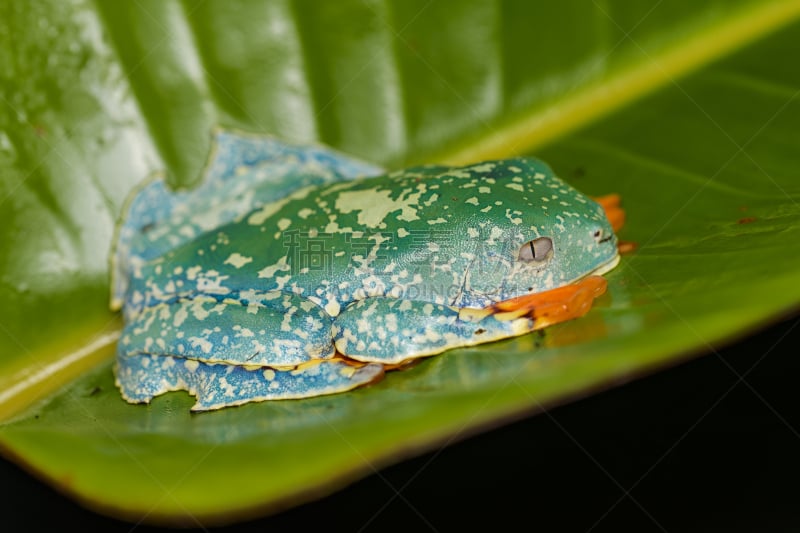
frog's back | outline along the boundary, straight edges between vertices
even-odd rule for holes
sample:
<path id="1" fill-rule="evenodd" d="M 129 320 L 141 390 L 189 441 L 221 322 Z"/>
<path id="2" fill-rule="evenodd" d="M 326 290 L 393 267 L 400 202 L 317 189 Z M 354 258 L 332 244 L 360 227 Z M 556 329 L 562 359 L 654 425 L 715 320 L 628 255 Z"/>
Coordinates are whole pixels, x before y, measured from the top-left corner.
<path id="1" fill-rule="evenodd" d="M 466 167 L 422 166 L 370 178 L 305 187 L 277 201 L 266 203 L 233 221 L 205 233 L 149 263 L 135 282 L 138 291 L 156 301 L 197 292 L 227 297 L 249 292 L 290 291 L 323 305 L 341 307 L 364 297 L 389 294 L 392 289 L 437 303 L 455 303 L 451 291 L 462 283 L 463 272 L 474 258 L 476 242 L 491 239 L 492 221 L 521 220 L 522 211 L 514 208 L 529 195 L 531 207 L 525 215 L 528 222 L 537 213 L 548 219 L 547 211 L 536 203 L 542 195 L 580 198 L 579 193 L 554 177 L 548 166 L 532 157 L 481 163 Z"/>

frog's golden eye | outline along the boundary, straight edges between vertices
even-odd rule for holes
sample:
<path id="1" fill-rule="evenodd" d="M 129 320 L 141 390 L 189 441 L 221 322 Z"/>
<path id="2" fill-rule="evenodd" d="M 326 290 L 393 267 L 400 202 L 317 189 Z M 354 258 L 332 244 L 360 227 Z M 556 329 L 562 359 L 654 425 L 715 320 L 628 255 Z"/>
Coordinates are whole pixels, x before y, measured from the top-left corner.
<path id="1" fill-rule="evenodd" d="M 547 237 L 541 237 L 527 242 L 519 248 L 518 260 L 526 263 L 531 262 L 539 263 L 548 259 L 552 256 L 553 246 L 552 240 Z"/>

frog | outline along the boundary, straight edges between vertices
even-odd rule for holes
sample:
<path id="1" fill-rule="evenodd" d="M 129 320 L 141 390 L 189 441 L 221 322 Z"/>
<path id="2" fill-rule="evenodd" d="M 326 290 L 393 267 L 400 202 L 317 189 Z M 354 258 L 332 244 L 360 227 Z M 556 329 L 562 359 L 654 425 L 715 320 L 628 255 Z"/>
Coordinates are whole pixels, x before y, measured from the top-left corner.
<path id="1" fill-rule="evenodd" d="M 130 195 L 117 228 L 111 258 L 111 309 L 121 310 L 125 324 L 118 343 L 114 371 L 121 397 L 129 403 L 147 403 L 163 393 L 182 389 L 196 398 L 192 411 L 210 411 L 256 401 L 306 398 L 344 392 L 379 381 L 386 372 L 450 350 L 518 336 L 584 315 L 606 288 L 604 275 L 620 263 L 615 230 L 621 212 L 616 199 L 595 200 L 562 181 L 545 162 L 531 156 L 492 160 L 457 166 L 427 164 L 391 171 L 319 144 L 293 143 L 270 136 L 218 129 L 213 135 L 214 146 L 200 184 L 189 190 L 172 190 L 163 176 L 152 177 Z"/>

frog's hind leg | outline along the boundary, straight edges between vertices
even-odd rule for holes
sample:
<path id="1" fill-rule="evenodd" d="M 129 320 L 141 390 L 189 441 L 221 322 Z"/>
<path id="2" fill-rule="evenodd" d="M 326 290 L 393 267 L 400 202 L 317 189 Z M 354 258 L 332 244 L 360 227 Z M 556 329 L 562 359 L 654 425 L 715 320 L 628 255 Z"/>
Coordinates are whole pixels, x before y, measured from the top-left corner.
<path id="1" fill-rule="evenodd" d="M 274 291 L 248 295 L 248 300 L 220 300 L 206 295 L 148 307 L 127 323 L 117 348 L 116 381 L 124 398 L 132 403 L 146 403 L 159 394 L 175 390 L 187 390 L 198 399 L 193 410 L 207 410 L 254 401 L 311 397 L 345 391 L 374 381 L 382 375 L 383 367 L 336 358 L 331 338 L 332 319 L 322 308 L 295 294 Z"/>
<path id="2" fill-rule="evenodd" d="M 466 308 L 461 309 L 425 302 L 383 298 L 370 298 L 350 305 L 335 319 L 333 329 L 335 347 L 339 352 L 359 361 L 398 364 L 415 358 L 434 355 L 453 348 L 469 346 L 516 336 L 560 322 L 579 317 L 589 310 L 594 299 L 602 294 L 606 287 L 605 279 L 599 276 L 591 276 L 578 283 L 557 289 L 498 303 L 482 309 Z"/>
<path id="3" fill-rule="evenodd" d="M 269 165 L 281 166 L 289 162 L 295 164 L 296 168 L 325 175 L 330 180 L 335 180 L 382 174 L 382 168 L 347 155 L 320 144 L 308 144 L 290 143 L 269 135 L 240 132 L 218 128 L 214 134 L 211 160 L 208 166 L 206 180 L 240 180 L 242 176 L 252 172 L 251 179 L 258 181 L 273 181 L 275 168 L 267 169 Z M 272 170 L 263 174 L 259 170 Z"/>
<path id="4" fill-rule="evenodd" d="M 209 296 L 200 296 L 190 299 L 183 299 L 146 308 L 126 324 L 119 343 L 118 353 L 120 357 L 147 355 L 183 357 L 213 363 L 291 367 L 317 359 L 326 359 L 335 355 L 331 339 L 331 318 L 323 309 L 308 300 L 293 294 L 275 291 L 263 293 L 248 304 L 235 300 L 221 301 Z"/>
<path id="5" fill-rule="evenodd" d="M 155 175 L 131 192 L 123 209 L 123 216 L 116 229 L 110 267 L 112 280 L 111 308 L 121 308 L 127 290 L 130 273 L 146 261 L 158 257 L 198 236 L 220 227 L 265 204 L 283 199 L 299 189 L 324 183 L 380 174 L 382 169 L 320 145 L 290 144 L 269 136 L 238 133 L 219 129 L 214 134 L 212 153 L 201 182 L 189 190 L 172 190 L 162 175 Z"/>
<path id="6" fill-rule="evenodd" d="M 249 367 L 221 364 L 210 364 L 195 360 L 168 356 L 141 355 L 118 357 L 115 370 L 116 382 L 124 399 L 130 403 L 148 403 L 156 396 L 170 391 L 185 390 L 198 399 L 191 411 L 204 411 L 258 401 L 305 398 L 342 392 L 380 380 L 383 375 L 383 366 L 378 364 L 358 364 L 340 359 L 317 361 L 292 369 L 282 370 L 265 367 Z"/>

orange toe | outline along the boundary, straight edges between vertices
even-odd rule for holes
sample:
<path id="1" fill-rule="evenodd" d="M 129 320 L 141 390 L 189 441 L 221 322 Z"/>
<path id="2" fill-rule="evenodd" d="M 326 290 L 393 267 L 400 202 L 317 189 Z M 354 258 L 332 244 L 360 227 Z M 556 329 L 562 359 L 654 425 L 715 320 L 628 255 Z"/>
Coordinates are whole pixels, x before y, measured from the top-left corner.
<path id="1" fill-rule="evenodd" d="M 599 297 L 606 291 L 607 281 L 601 276 L 590 276 L 573 284 L 543 292 L 519 297 L 499 302 L 492 306 L 495 318 L 499 320 L 520 318 L 526 316 L 535 320 L 534 329 L 540 329 L 547 326 L 582 316 L 590 309 L 595 298 Z"/>
<path id="2" fill-rule="evenodd" d="M 608 219 L 611 224 L 614 231 L 618 231 L 623 227 L 625 220 L 625 210 L 620 206 L 621 198 L 618 194 L 608 194 L 594 199 L 604 210 Z"/>

